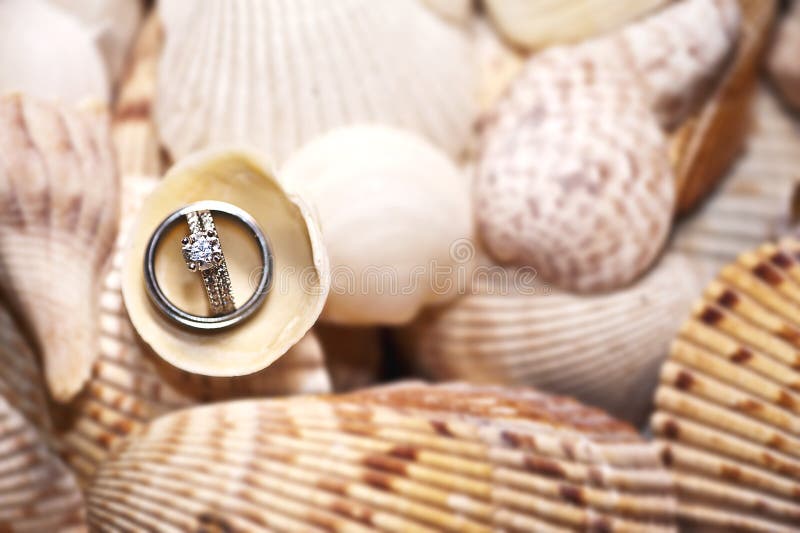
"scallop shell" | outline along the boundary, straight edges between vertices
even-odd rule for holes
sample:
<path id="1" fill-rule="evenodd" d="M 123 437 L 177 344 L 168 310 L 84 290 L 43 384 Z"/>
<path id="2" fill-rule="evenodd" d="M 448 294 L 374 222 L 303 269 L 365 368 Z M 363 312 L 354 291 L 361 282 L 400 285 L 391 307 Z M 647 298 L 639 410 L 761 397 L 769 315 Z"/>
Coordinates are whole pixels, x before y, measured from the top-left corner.
<path id="1" fill-rule="evenodd" d="M 118 180 L 114 166 L 107 113 L 97 108 L 72 110 L 16 95 L 0 99 L 0 208 L 0 288 L 7 296 L 14 312 L 19 314 L 35 336 L 43 358 L 48 387 L 55 400 L 65 401 L 74 396 L 87 380 L 97 352 L 97 329 L 94 322 L 97 315 L 98 277 L 111 248 L 117 227 Z"/>
<path id="2" fill-rule="evenodd" d="M 96 48 L 89 33 L 71 16 L 59 8 L 43 0 L 3 0 L 0 6 L 0 96 L 17 91 L 41 98 L 59 100 L 71 104 L 79 103 L 88 97 L 108 101 L 110 97 L 110 86 L 103 60 Z"/>
<path id="3" fill-rule="evenodd" d="M 602 413 L 565 398 L 555 398 L 533 391 L 407 384 L 339 397 L 236 402 L 186 410 L 157 419 L 102 466 L 88 493 L 90 522 L 97 531 L 159 529 L 182 531 L 204 530 L 349 531 L 569 531 L 577 528 L 601 531 L 674 531 L 674 503 L 670 481 L 653 450 L 632 429 Z"/>
<path id="4" fill-rule="evenodd" d="M 384 371 L 384 350 L 385 338 L 378 327 L 351 327 L 331 325 L 319 323 L 312 329 L 319 339 L 326 357 L 326 366 L 330 374 L 330 378 L 333 388 L 337 392 L 346 392 L 377 384 Z"/>
<path id="5" fill-rule="evenodd" d="M 557 0 L 485 0 L 485 7 L 502 35 L 517 46 L 528 49 L 536 49 L 559 43 L 578 41 L 619 28 L 627 23 L 661 7 L 668 4 L 670 0 L 615 0 L 611 2 L 603 0 L 572 0 L 568 2 Z"/>
<path id="6" fill-rule="evenodd" d="M 541 282 L 528 270 L 482 265 L 475 270 L 472 292 L 446 307 L 425 312 L 399 338 L 404 352 L 423 374 L 438 380 L 458 379 L 481 383 L 523 384 L 538 387 L 548 391 L 575 396 L 580 400 L 607 410 L 616 416 L 638 423 L 642 422 L 649 409 L 649 402 L 660 365 L 667 353 L 669 344 L 693 298 L 708 276 L 701 266 L 679 254 L 667 254 L 653 270 L 630 287 L 607 294 L 584 296 L 560 292 Z"/>
<path id="7" fill-rule="evenodd" d="M 800 520 L 800 393 L 800 242 L 790 239 L 778 244 L 766 244 L 728 264 L 706 289 L 674 343 L 669 360 L 662 369 L 660 385 L 655 396 L 657 410 L 652 420 L 664 463 L 672 469 L 679 496 L 679 517 L 689 526 L 724 530 L 786 532 L 796 531 Z"/>
<path id="8" fill-rule="evenodd" d="M 782 19 L 768 59 L 768 70 L 772 79 L 787 103 L 796 108 L 800 108 L 800 59 L 798 55 L 800 48 L 800 2 L 794 1 L 789 13 Z"/>
<path id="9" fill-rule="evenodd" d="M 295 191 L 313 204 L 317 211 L 332 266 L 332 290 L 323 313 L 323 320 L 350 325 L 400 324 L 409 322 L 424 305 L 445 302 L 455 297 L 469 268 L 472 222 L 468 180 L 444 154 L 416 135 L 382 126 L 354 126 L 335 130 L 310 143 L 294 154 L 281 169 L 280 178 L 288 189 Z"/>
<path id="10" fill-rule="evenodd" d="M 776 2 L 769 0 L 740 0 L 742 12 L 742 31 L 735 58 L 709 102 L 696 114 L 688 119 L 673 137 L 671 148 L 673 154 L 678 193 L 677 208 L 679 213 L 688 212 L 705 196 L 709 193 L 739 155 L 750 132 L 752 100 L 755 92 L 757 72 L 776 9 Z"/>
<path id="11" fill-rule="evenodd" d="M 565 289 L 583 292 L 609 290 L 626 285 L 642 274 L 659 254 L 670 228 L 674 203 L 674 179 L 668 159 L 667 142 L 656 115 L 664 126 L 674 123 L 696 104 L 701 90 L 719 70 L 735 40 L 739 12 L 735 1 L 688 0 L 610 36 L 573 47 L 556 48 L 533 57 L 492 116 L 486 117 L 483 148 L 475 188 L 477 217 L 482 240 L 494 258 L 502 263 L 532 265 L 542 277 Z M 660 36 L 669 31 L 672 37 L 667 45 Z M 704 25 L 701 36 L 697 35 L 700 21 Z"/>
<path id="12" fill-rule="evenodd" d="M 122 289 L 128 313 L 139 335 L 161 357 L 181 370 L 211 376 L 235 376 L 253 373 L 272 364 L 304 336 L 319 316 L 327 296 L 330 280 L 329 263 L 316 222 L 302 199 L 286 192 L 276 181 L 268 166 L 256 152 L 233 147 L 221 147 L 197 153 L 174 165 L 145 203 L 132 233 L 132 240 L 123 262 Z M 218 200 L 231 203 L 251 214 L 270 240 L 273 257 L 273 287 L 262 306 L 247 320 L 233 328 L 217 332 L 212 335 L 189 330 L 171 321 L 152 305 L 146 293 L 142 263 L 147 243 L 158 224 L 172 212 L 192 202 L 201 200 Z M 178 306 L 196 313 L 202 313 L 207 304 L 197 276 L 187 270 L 177 247 L 175 254 L 157 253 L 155 274 L 167 296 Z M 227 246 L 226 257 L 235 294 L 246 295 L 253 290 L 252 279 L 261 267 L 255 250 L 250 250 L 250 239 L 230 226 L 226 239 L 239 245 Z M 220 234 L 225 231 L 226 220 L 220 220 Z"/>
<path id="13" fill-rule="evenodd" d="M 418 0 L 399 0 L 389 3 L 355 0 L 322 3 L 309 0 L 239 0 L 232 9 L 228 0 L 208 0 L 188 11 L 178 0 L 168 0 L 158 5 L 165 29 L 166 40 L 159 68 L 156 116 L 160 137 L 174 159 L 215 143 L 241 141 L 258 147 L 279 164 L 297 147 L 331 128 L 364 122 L 378 122 L 413 130 L 429 138 L 451 155 L 460 155 L 469 143 L 474 112 L 474 73 L 469 39 L 457 26 L 440 19 Z"/>

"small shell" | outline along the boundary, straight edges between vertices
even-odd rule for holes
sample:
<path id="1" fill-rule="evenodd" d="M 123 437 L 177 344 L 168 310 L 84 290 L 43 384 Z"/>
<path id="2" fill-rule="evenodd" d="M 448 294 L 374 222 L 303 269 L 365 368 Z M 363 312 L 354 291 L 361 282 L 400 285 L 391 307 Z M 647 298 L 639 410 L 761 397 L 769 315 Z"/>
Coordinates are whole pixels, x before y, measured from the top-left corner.
<path id="1" fill-rule="evenodd" d="M 668 3 L 669 0 L 573 0 L 566 2 L 559 0 L 486 0 L 485 4 L 488 11 L 502 35 L 518 46 L 529 49 L 536 49 L 559 43 L 579 41 L 615 29 L 635 19 Z"/>
<path id="2" fill-rule="evenodd" d="M 660 251 L 670 228 L 674 202 L 674 184 L 662 125 L 671 125 L 697 104 L 700 91 L 719 70 L 734 42 L 738 19 L 735 1 L 689 0 L 612 35 L 571 48 L 556 48 L 533 57 L 492 116 L 487 117 L 482 153 L 475 188 L 477 216 L 481 236 L 492 256 L 500 262 L 534 266 L 542 277 L 564 288 L 583 292 L 615 289 L 632 281 L 647 269 Z M 697 35 L 696 19 L 706 22 L 702 38 Z M 667 47 L 661 37 L 665 31 L 674 34 Z"/>
<path id="3" fill-rule="evenodd" d="M 600 531 L 674 531 L 674 497 L 670 494 L 671 482 L 653 449 L 629 427 L 566 398 L 555 398 L 532 391 L 479 388 L 474 386 L 406 384 L 338 397 L 225 403 L 182 411 L 156 420 L 103 465 L 88 492 L 90 522 L 97 531 L 167 528 L 171 530 L 390 531 L 512 531 L 562 532 L 577 529 Z"/>
<path id="4" fill-rule="evenodd" d="M 69 104 L 76 104 L 88 98 L 108 101 L 110 97 L 110 86 L 103 61 L 92 40 L 92 36 L 82 27 L 78 21 L 58 7 L 43 0 L 3 0 L 0 4 L 0 97 L 10 92 L 23 92 L 32 96 L 50 100 L 59 100 Z"/>
<path id="5" fill-rule="evenodd" d="M 456 295 L 469 268 L 472 222 L 468 180 L 446 156 L 424 140 L 412 134 L 382 126 L 356 126 L 336 130 L 312 142 L 294 154 L 280 171 L 281 181 L 313 204 L 317 211 L 333 269 L 332 290 L 323 313 L 324 320 L 349 325 L 401 324 L 410 321 L 424 305 L 448 301 Z M 462 244 L 466 255 L 457 257 Z"/>
<path id="6" fill-rule="evenodd" d="M 783 97 L 788 104 L 796 108 L 800 108 L 800 52 L 800 2 L 794 0 L 790 13 L 784 17 L 780 25 L 768 58 L 768 71 Z"/>
<path id="7" fill-rule="evenodd" d="M 319 323 L 312 329 L 319 338 L 326 355 L 326 362 L 333 388 L 337 392 L 345 392 L 377 384 L 382 375 L 384 360 L 384 339 L 379 328 L 369 327 L 352 327 L 329 325 Z"/>
<path id="8" fill-rule="evenodd" d="M 771 0 L 741 0 L 742 12 L 742 31 L 735 58 L 713 96 L 698 113 L 688 119 L 672 137 L 671 147 L 678 192 L 677 209 L 680 214 L 689 211 L 711 190 L 730 167 L 743 148 L 752 123 L 751 106 L 756 86 L 757 71 L 776 10 L 776 3 Z"/>
<path id="9" fill-rule="evenodd" d="M 699 287 L 710 275 L 679 254 L 667 254 L 649 274 L 630 287 L 609 294 L 581 296 L 555 291 L 529 276 L 525 269 L 504 269 L 494 266 L 480 266 L 475 270 L 473 292 L 442 309 L 425 312 L 400 339 L 404 351 L 425 375 L 438 380 L 452 379 L 536 386 L 548 391 L 576 396 L 580 400 L 608 410 L 617 416 L 639 424 L 647 413 L 659 366 L 667 352 L 669 344 Z"/>
<path id="10" fill-rule="evenodd" d="M 767 244 L 745 254 L 723 269 L 718 278 L 707 287 L 673 345 L 669 361 L 664 365 L 655 399 L 657 409 L 651 424 L 660 444 L 663 462 L 672 469 L 678 490 L 680 519 L 688 526 L 725 531 L 797 532 L 800 514 L 800 343 L 800 241 L 788 240 L 779 245 Z"/>
<path id="11" fill-rule="evenodd" d="M 270 365 L 304 336 L 319 316 L 327 296 L 330 279 L 329 265 L 317 224 L 301 199 L 284 191 L 269 169 L 256 153 L 244 149 L 220 147 L 195 154 L 173 166 L 145 203 L 132 233 L 132 242 L 126 253 L 122 274 L 122 291 L 131 320 L 142 339 L 161 357 L 184 371 L 212 376 L 236 376 L 253 373 Z M 274 258 L 273 287 L 264 303 L 250 318 L 233 328 L 210 335 L 189 330 L 171 321 L 152 305 L 146 293 L 142 265 L 147 243 L 158 224 L 172 212 L 192 202 L 201 200 L 218 200 L 232 203 L 252 215 L 270 240 Z M 177 247 L 174 255 L 165 251 L 156 256 L 155 274 L 167 296 L 178 306 L 196 313 L 204 313 L 207 303 L 198 277 L 187 270 Z M 226 257 L 235 293 L 246 297 L 253 291 L 253 278 L 261 271 L 256 252 L 243 232 L 230 225 L 226 241 L 240 243 L 226 248 Z M 171 236 L 179 247 L 180 227 Z M 229 220 L 218 220 L 221 234 Z"/>
<path id="12" fill-rule="evenodd" d="M 112 246 L 118 219 L 118 180 L 115 169 L 107 113 L 96 108 L 76 111 L 51 105 L 26 97 L 14 95 L 0 99 L 0 219 L 0 287 L 9 298 L 12 308 L 32 330 L 42 357 L 50 393 L 58 401 L 70 400 L 87 380 L 97 352 L 97 333 L 95 325 L 100 272 Z"/>
<path id="13" fill-rule="evenodd" d="M 156 120 L 162 141 L 174 159 L 211 144 L 241 141 L 257 147 L 279 164 L 300 145 L 334 127 L 375 121 L 420 132 L 454 157 L 462 153 L 470 140 L 474 115 L 474 71 L 469 40 L 459 27 L 440 19 L 418 0 L 397 0 L 389 3 L 366 0 L 346 0 L 321 4 L 310 0 L 239 0 L 233 8 L 227 0 L 207 0 L 189 10 L 182 0 L 165 0 L 158 5 L 167 37 L 159 68 Z"/>

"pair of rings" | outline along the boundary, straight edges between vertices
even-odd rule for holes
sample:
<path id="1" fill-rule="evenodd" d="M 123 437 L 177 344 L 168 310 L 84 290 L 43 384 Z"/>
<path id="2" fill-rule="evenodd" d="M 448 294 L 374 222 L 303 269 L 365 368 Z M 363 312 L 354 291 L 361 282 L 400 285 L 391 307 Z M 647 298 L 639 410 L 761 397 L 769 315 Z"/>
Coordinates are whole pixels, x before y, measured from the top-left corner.
<path id="1" fill-rule="evenodd" d="M 243 210 L 228 203 L 216 201 L 196 202 L 174 212 L 161 222 L 152 235 L 146 249 L 144 261 L 145 287 L 154 306 L 172 320 L 189 328 L 206 330 L 226 328 L 239 323 L 254 313 L 265 300 L 271 284 L 273 260 L 270 244 L 266 236 L 253 217 Z M 168 299 L 158 282 L 155 271 L 155 257 L 164 235 L 182 220 L 186 222 L 189 232 L 180 242 L 180 250 L 188 269 L 199 274 L 209 305 L 209 316 L 195 315 L 181 309 Z M 259 249 L 261 264 L 258 284 L 252 295 L 240 306 L 236 306 L 229 272 L 221 242 L 214 219 L 214 214 L 228 217 L 242 226 L 252 235 Z"/>

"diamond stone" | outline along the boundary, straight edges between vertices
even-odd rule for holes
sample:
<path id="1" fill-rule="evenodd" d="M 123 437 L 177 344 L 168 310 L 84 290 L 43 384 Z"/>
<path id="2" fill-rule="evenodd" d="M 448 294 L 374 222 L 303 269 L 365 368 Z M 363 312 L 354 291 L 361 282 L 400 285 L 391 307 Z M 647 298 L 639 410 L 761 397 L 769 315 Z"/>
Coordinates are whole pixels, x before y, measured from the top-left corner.
<path id="1" fill-rule="evenodd" d="M 219 244 L 217 238 L 212 238 L 202 235 L 196 235 L 192 242 L 183 247 L 185 261 L 195 263 L 200 270 L 205 270 L 215 265 L 213 257 L 215 253 L 220 252 Z"/>

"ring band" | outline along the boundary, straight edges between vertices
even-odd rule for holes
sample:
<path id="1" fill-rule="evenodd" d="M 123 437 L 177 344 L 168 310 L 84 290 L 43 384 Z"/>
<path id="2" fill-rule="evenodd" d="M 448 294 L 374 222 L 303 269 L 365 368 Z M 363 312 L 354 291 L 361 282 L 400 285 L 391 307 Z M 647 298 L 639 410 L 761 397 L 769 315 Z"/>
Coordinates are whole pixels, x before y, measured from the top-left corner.
<path id="1" fill-rule="evenodd" d="M 228 203 L 216 201 L 203 201 L 193 203 L 172 213 L 160 223 L 149 240 L 145 253 L 144 264 L 145 285 L 148 294 L 155 307 L 172 320 L 190 328 L 208 330 L 226 328 L 238 323 L 253 314 L 264 301 L 270 288 L 273 268 L 273 259 L 269 241 L 253 217 L 243 210 Z M 184 243 L 184 260 L 196 263 L 196 270 L 202 273 L 213 316 L 200 316 L 189 313 L 175 306 L 164 294 L 155 275 L 155 254 L 164 235 L 184 218 L 189 225 L 191 234 L 199 238 L 204 230 L 207 241 L 196 247 L 195 256 L 191 256 L 185 246 L 191 242 Z M 243 225 L 250 231 L 258 246 L 262 262 L 258 285 L 255 291 L 241 307 L 235 307 L 227 268 L 216 233 L 212 213 L 226 216 Z M 188 259 L 203 259 L 206 264 L 201 265 Z M 224 274 L 219 271 L 219 264 L 224 264 Z M 214 261 L 214 253 L 219 253 L 219 259 Z M 205 261 L 210 250 L 211 261 Z M 213 237 L 209 237 L 209 230 L 213 231 Z M 206 284 L 206 279 L 210 281 L 210 285 Z"/>
<path id="2" fill-rule="evenodd" d="M 207 210 L 189 212 L 185 216 L 191 233 L 181 240 L 184 259 L 190 271 L 199 271 L 202 277 L 212 315 L 216 316 L 226 314 L 235 310 L 235 306 L 230 279 L 224 255 L 211 212 Z"/>

